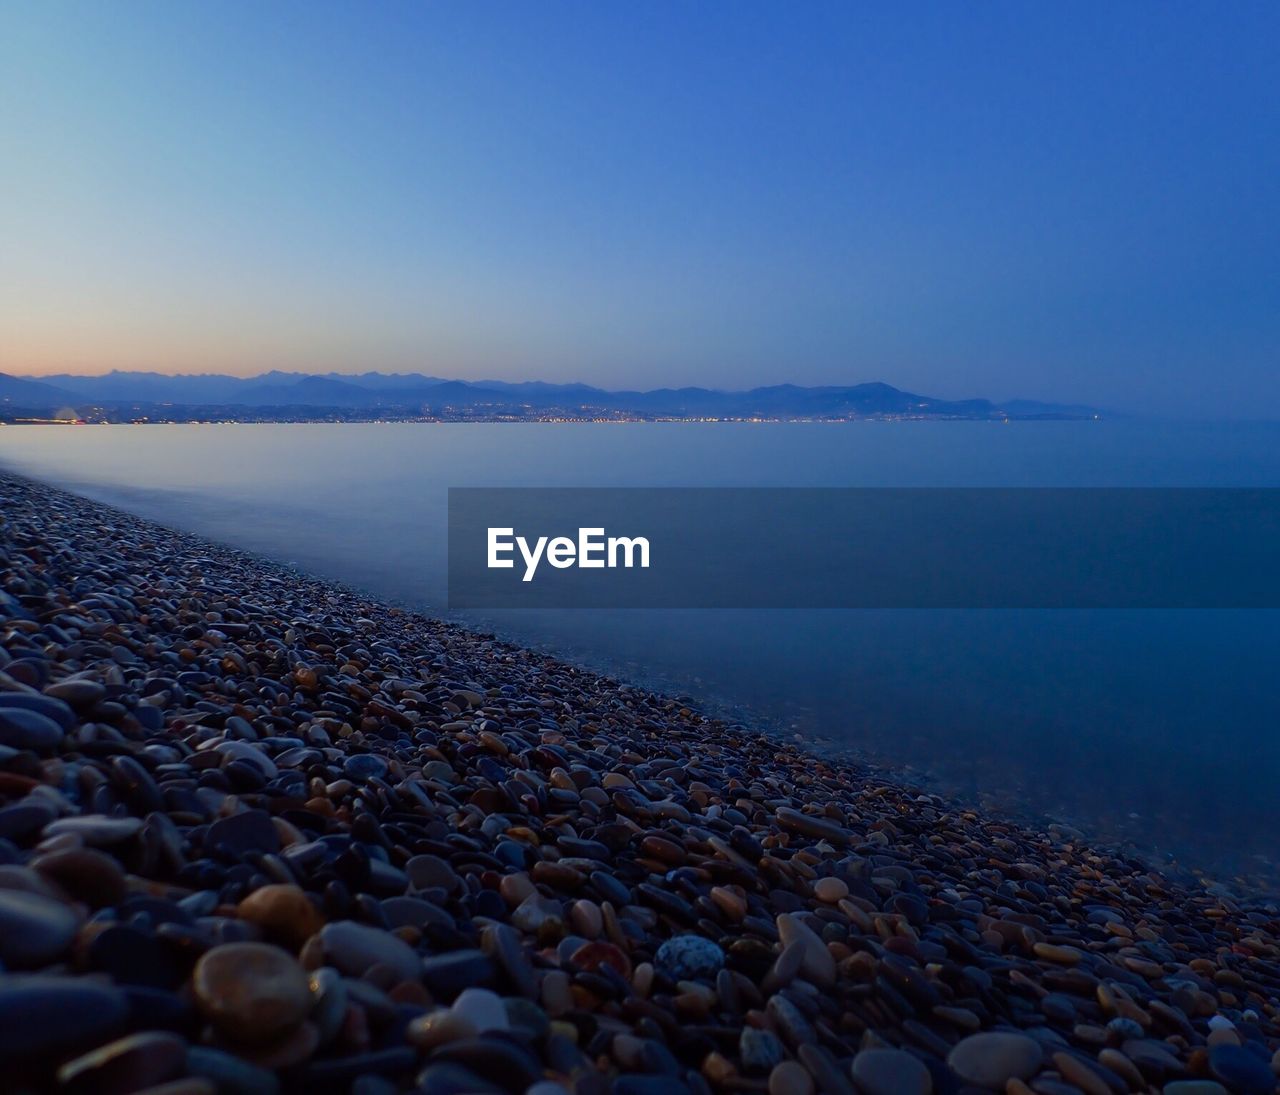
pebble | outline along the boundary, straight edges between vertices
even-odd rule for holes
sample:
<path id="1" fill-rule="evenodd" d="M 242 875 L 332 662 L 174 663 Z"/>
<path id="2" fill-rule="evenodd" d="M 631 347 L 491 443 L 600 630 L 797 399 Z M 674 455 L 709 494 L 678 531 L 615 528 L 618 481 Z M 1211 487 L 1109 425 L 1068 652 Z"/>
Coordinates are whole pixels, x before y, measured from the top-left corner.
<path id="1" fill-rule="evenodd" d="M 190 1074 L 213 1081 L 220 1095 L 278 1095 L 280 1088 L 279 1080 L 273 1073 L 233 1054 L 205 1046 L 190 1046 L 187 1053 L 187 1069 Z"/>
<path id="2" fill-rule="evenodd" d="M 9 889 L 0 889 L 0 962 L 12 969 L 34 969 L 46 965 L 66 952 L 75 936 L 81 920 L 70 907 L 38 894 Z"/>
<path id="3" fill-rule="evenodd" d="M 477 1033 L 486 1033 L 492 1031 L 505 1031 L 509 1029 L 507 1011 L 500 997 L 488 990 L 477 988 L 468 988 L 461 992 L 453 1004 L 451 1010 L 455 1015 L 469 1023 Z"/>
<path id="4" fill-rule="evenodd" d="M 1025 1035 L 1015 1033 L 995 1031 L 970 1035 L 955 1045 L 947 1056 L 947 1063 L 954 1073 L 967 1083 L 995 1090 L 1003 1089 L 1010 1079 L 1027 1080 L 1039 1069 L 1043 1059 L 1043 1053 L 1039 1044 Z"/>
<path id="5" fill-rule="evenodd" d="M 447 860 L 435 855 L 419 855 L 411 858 L 406 865 L 406 872 L 413 887 L 420 890 L 439 887 L 447 894 L 456 893 L 462 886 L 462 882 Z"/>
<path id="6" fill-rule="evenodd" d="M 401 979 L 418 980 L 422 971 L 422 960 L 416 952 L 398 937 L 369 926 L 346 920 L 327 924 L 316 937 L 332 965 L 350 976 L 361 977 L 373 966 L 382 965 L 391 968 Z"/>
<path id="7" fill-rule="evenodd" d="M 109 848 L 130 840 L 141 832 L 144 823 L 138 817 L 110 817 L 99 815 L 83 815 L 81 816 L 60 818 L 46 826 L 42 835 L 46 839 L 65 836 L 95 847 Z"/>
<path id="8" fill-rule="evenodd" d="M 1106 1028 L 1108 1032 L 1116 1037 L 1124 1040 L 1141 1038 L 1145 1035 L 1142 1026 L 1132 1019 L 1125 1017 L 1117 1017 L 1108 1021 Z"/>
<path id="9" fill-rule="evenodd" d="M 740 921 L 745 917 L 748 907 L 746 899 L 740 894 L 726 888 L 717 886 L 712 888 L 710 892 L 710 898 L 728 920 L 735 923 Z"/>
<path id="10" fill-rule="evenodd" d="M 486 952 L 494 958 L 515 992 L 524 997 L 532 999 L 538 995 L 538 986 L 533 967 L 527 955 L 523 941 L 519 933 L 506 924 L 495 923 L 485 929 L 482 935 L 482 944 Z"/>
<path id="11" fill-rule="evenodd" d="M 45 694 L 41 695 L 24 693 L 0 692 L 0 710 L 18 708 L 37 712 L 54 721 L 64 732 L 73 728 L 78 720 L 75 713 L 65 701 Z"/>
<path id="12" fill-rule="evenodd" d="M 851 1074 L 859 1091 L 866 1095 L 931 1095 L 933 1088 L 931 1073 L 919 1059 L 902 1050 L 889 1048 L 869 1048 L 861 1051 L 854 1057 L 851 1067 Z"/>
<path id="13" fill-rule="evenodd" d="M 419 963 L 419 974 L 434 998 L 451 1001 L 467 988 L 492 983 L 496 971 L 493 961 L 483 951 L 476 949 L 462 949 L 427 958 Z"/>
<path id="14" fill-rule="evenodd" d="M 785 1050 L 781 1042 L 772 1032 L 752 1027 L 744 1027 L 739 1038 L 739 1055 L 744 1068 L 750 1072 L 762 1072 L 770 1070 L 785 1058 Z"/>
<path id="15" fill-rule="evenodd" d="M 98 1044 L 123 1027 L 129 1012 L 128 998 L 119 989 L 88 979 L 41 975 L 8 975 L 0 978 L 0 1062 L 8 1064 Z"/>
<path id="16" fill-rule="evenodd" d="M 517 1044 L 497 1037 L 481 1035 L 446 1044 L 432 1054 L 433 1061 L 459 1064 L 480 1076 L 508 1088 L 513 1087 L 521 1091 L 543 1078 L 540 1064 L 530 1053 Z"/>
<path id="17" fill-rule="evenodd" d="M 847 830 L 832 821 L 809 814 L 787 807 L 781 807 L 776 812 L 777 821 L 784 828 L 803 835 L 829 841 L 839 846 L 851 842 L 852 834 Z"/>
<path id="18" fill-rule="evenodd" d="M 106 854 L 91 848 L 73 848 L 65 850 L 49 852 L 32 860 L 31 868 L 55 883 L 70 896 L 96 909 L 118 904 L 125 896 L 127 888 L 127 875 L 117 860 Z"/>
<path id="19" fill-rule="evenodd" d="M 1111 1095 L 1112 1084 L 1108 1082 L 1114 1078 L 1093 1064 L 1064 1051 L 1052 1053 L 1052 1063 L 1064 1080 L 1074 1085 L 1087 1095 Z"/>
<path id="20" fill-rule="evenodd" d="M 814 1078 L 818 1087 L 825 1092 L 829 1092 L 833 1095 L 857 1095 L 848 1075 L 847 1066 L 841 1066 L 829 1051 L 819 1045 L 810 1043 L 799 1046 L 797 1053 L 800 1061 Z"/>
<path id="21" fill-rule="evenodd" d="M 603 929 L 603 918 L 599 906 L 590 900 L 580 899 L 572 904 L 569 911 L 569 919 L 574 931 L 579 935 L 589 940 L 597 938 Z"/>
<path id="22" fill-rule="evenodd" d="M 344 774 L 349 778 L 358 782 L 373 778 L 383 778 L 389 770 L 389 763 L 383 758 L 373 753 L 358 753 L 348 756 L 344 764 Z"/>
<path id="23" fill-rule="evenodd" d="M 21 843 L 25 843 L 29 837 L 39 832 L 56 817 L 55 809 L 47 803 L 35 801 L 28 799 L 0 810 L 0 838 Z"/>
<path id="24" fill-rule="evenodd" d="M 836 963 L 827 946 L 817 934 L 795 914 L 784 913 L 777 916 L 776 925 L 782 945 L 799 944 L 803 949 L 800 971 L 805 978 L 820 987 L 828 987 L 834 984 L 836 979 Z"/>
<path id="25" fill-rule="evenodd" d="M 228 1039 L 257 1046 L 277 1040 L 301 1024 L 310 1011 L 312 1000 L 307 976 L 295 958 L 281 948 L 266 944 L 247 942 L 223 944 L 209 951 L 197 962 L 192 977 L 193 991 L 201 1011 Z"/>
<path id="26" fill-rule="evenodd" d="M 45 686 L 44 695 L 57 699 L 73 707 L 83 708 L 91 706 L 104 698 L 106 694 L 106 688 L 101 682 L 83 678 L 69 678 L 69 679 Z"/>
<path id="27" fill-rule="evenodd" d="M 279 835 L 269 813 L 262 810 L 250 809 L 222 818 L 210 825 L 204 840 L 205 848 L 209 853 L 231 859 L 238 859 L 250 852 L 271 853 L 280 851 Z"/>
<path id="28" fill-rule="evenodd" d="M 0 744 L 18 750 L 28 750 L 39 753 L 50 753 L 61 743 L 65 731 L 55 720 L 40 712 L 11 706 L 0 706 Z"/>
<path id="29" fill-rule="evenodd" d="M 1065 965 L 1076 965 L 1084 958 L 1083 952 L 1075 947 L 1055 945 L 1044 942 L 1036 942 L 1033 946 L 1033 953 L 1038 957 L 1054 963 Z"/>
<path id="30" fill-rule="evenodd" d="M 439 1046 L 474 1036 L 479 1032 L 473 1022 L 465 1015 L 451 1008 L 443 1008 L 415 1018 L 409 1025 L 406 1034 L 410 1044 L 427 1053 Z"/>
<path id="31" fill-rule="evenodd" d="M 323 918 L 316 905 L 300 887 L 283 883 L 266 885 L 252 892 L 239 903 L 236 913 L 240 918 L 256 925 L 270 938 L 277 939 L 297 947 L 323 928 Z"/>
<path id="32" fill-rule="evenodd" d="M 725 964 L 725 954 L 718 945 L 698 935 L 684 934 L 669 939 L 658 948 L 654 958 L 654 966 L 660 972 L 674 980 L 711 980 Z"/>
<path id="33" fill-rule="evenodd" d="M 564 915 L 562 904 L 554 899 L 535 893 L 521 902 L 510 916 L 511 923 L 525 932 L 536 934 L 557 934 L 563 929 Z"/>
<path id="34" fill-rule="evenodd" d="M 1226 1044 L 1214 1047 L 1209 1053 L 1209 1067 L 1214 1077 L 1230 1089 L 1243 1095 L 1270 1095 L 1276 1088 L 1277 1080 L 1267 1060 L 1242 1046 Z"/>
<path id="35" fill-rule="evenodd" d="M 829 877 L 817 880 L 814 884 L 814 895 L 820 901 L 830 904 L 836 904 L 849 895 L 848 884 L 839 878 Z"/>
<path id="36" fill-rule="evenodd" d="M 90 1095 L 129 1095 L 173 1080 L 185 1073 L 187 1044 L 180 1036 L 165 1032 L 146 1032 L 132 1035 L 107 1044 L 68 1062 L 58 1069 L 57 1078 L 59 1085 L 68 1092 Z"/>
<path id="37" fill-rule="evenodd" d="M 540 988 L 540 997 L 542 1005 L 548 1014 L 552 1016 L 562 1015 L 571 1009 L 574 1005 L 569 978 L 566 973 L 560 970 L 548 970 L 542 978 Z"/>
<path id="38" fill-rule="evenodd" d="M 813 1095 L 814 1089 L 813 1079 L 803 1065 L 794 1061 L 783 1061 L 774 1067 L 769 1075 L 767 1087 L 769 1095 Z"/>
<path id="39" fill-rule="evenodd" d="M 768 1001 L 767 1010 L 787 1043 L 797 1049 L 802 1046 L 813 1043 L 816 1039 L 816 1032 L 799 1008 L 784 996 L 776 993 Z"/>

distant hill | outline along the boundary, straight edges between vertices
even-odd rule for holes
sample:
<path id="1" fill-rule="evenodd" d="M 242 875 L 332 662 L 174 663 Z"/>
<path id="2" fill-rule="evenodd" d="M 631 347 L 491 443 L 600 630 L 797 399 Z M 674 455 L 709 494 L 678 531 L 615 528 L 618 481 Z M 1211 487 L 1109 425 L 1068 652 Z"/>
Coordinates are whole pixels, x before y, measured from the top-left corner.
<path id="1" fill-rule="evenodd" d="M 642 391 L 609 391 L 583 384 L 447 380 L 421 374 L 312 374 L 272 372 L 249 378 L 212 374 L 170 376 L 157 373 L 116 371 L 99 376 L 60 375 L 37 379 L 0 375 L 0 410 L 14 417 L 19 409 L 35 415 L 72 405 L 85 417 L 113 420 L 146 419 L 239 418 L 252 420 L 381 417 L 412 418 L 598 418 L 851 419 L 895 417 L 988 419 L 1017 418 L 1082 418 L 1096 415 L 1094 408 L 1014 400 L 999 403 L 988 399 L 946 400 L 901 390 L 883 382 L 814 387 L 783 384 L 742 391 L 725 391 L 695 387 Z"/>
<path id="2" fill-rule="evenodd" d="M 77 397 L 73 392 L 47 381 L 39 381 L 0 373 L 0 405 L 34 407 L 51 410 L 77 402 Z"/>
<path id="3" fill-rule="evenodd" d="M 93 376 L 66 374 L 45 377 L 45 381 L 75 394 L 79 399 L 97 402 L 180 402 L 193 404 L 228 401 L 246 382 L 241 378 L 212 374 L 172 376 L 157 373 L 114 371 L 103 375 Z"/>

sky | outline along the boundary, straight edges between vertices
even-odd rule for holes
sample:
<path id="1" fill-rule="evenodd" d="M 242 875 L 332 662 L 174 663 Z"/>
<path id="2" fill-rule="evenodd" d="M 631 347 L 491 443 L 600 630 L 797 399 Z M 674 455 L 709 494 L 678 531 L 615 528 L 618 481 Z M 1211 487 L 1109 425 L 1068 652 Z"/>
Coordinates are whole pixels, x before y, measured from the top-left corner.
<path id="1" fill-rule="evenodd" d="M 562 3 L 234 3 L 0 1 L 0 371 L 27 375 L 137 368 L 169 372 L 414 371 L 465 378 L 579 380 L 607 387 L 887 383 L 942 397 L 1042 398 L 1159 414 L 1280 418 L 1280 6 L 1270 3 Z"/>

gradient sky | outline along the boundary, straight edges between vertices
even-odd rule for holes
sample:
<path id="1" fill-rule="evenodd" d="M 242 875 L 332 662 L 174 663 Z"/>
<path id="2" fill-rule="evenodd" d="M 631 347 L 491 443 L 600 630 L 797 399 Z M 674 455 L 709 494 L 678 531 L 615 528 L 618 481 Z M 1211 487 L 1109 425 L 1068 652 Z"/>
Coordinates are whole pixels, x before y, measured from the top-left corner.
<path id="1" fill-rule="evenodd" d="M 582 380 L 606 386 L 822 384 L 878 379 L 941 396 L 1041 397 L 1160 413 L 1280 417 L 1280 4 L 463 3 L 0 3 L 0 371 L 28 374 L 132 368 L 169 371 L 412 370 L 471 378 Z"/>

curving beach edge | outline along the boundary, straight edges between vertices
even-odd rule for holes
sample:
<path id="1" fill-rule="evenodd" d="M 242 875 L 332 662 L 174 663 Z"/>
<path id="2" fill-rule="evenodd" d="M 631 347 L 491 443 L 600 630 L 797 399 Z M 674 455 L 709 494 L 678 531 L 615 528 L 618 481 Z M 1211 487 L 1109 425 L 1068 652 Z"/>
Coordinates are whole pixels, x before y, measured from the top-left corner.
<path id="1" fill-rule="evenodd" d="M 0 472 L 0 1062 L 3 1090 L 184 1095 L 359 1092 L 671 1095 L 683 1091 L 913 1095 L 973 1091 L 1050 1095 L 1274 1093 L 1280 1067 L 1280 909 L 1189 884 L 1061 833 L 1015 826 L 525 649 L 402 610 L 47 486 Z"/>

